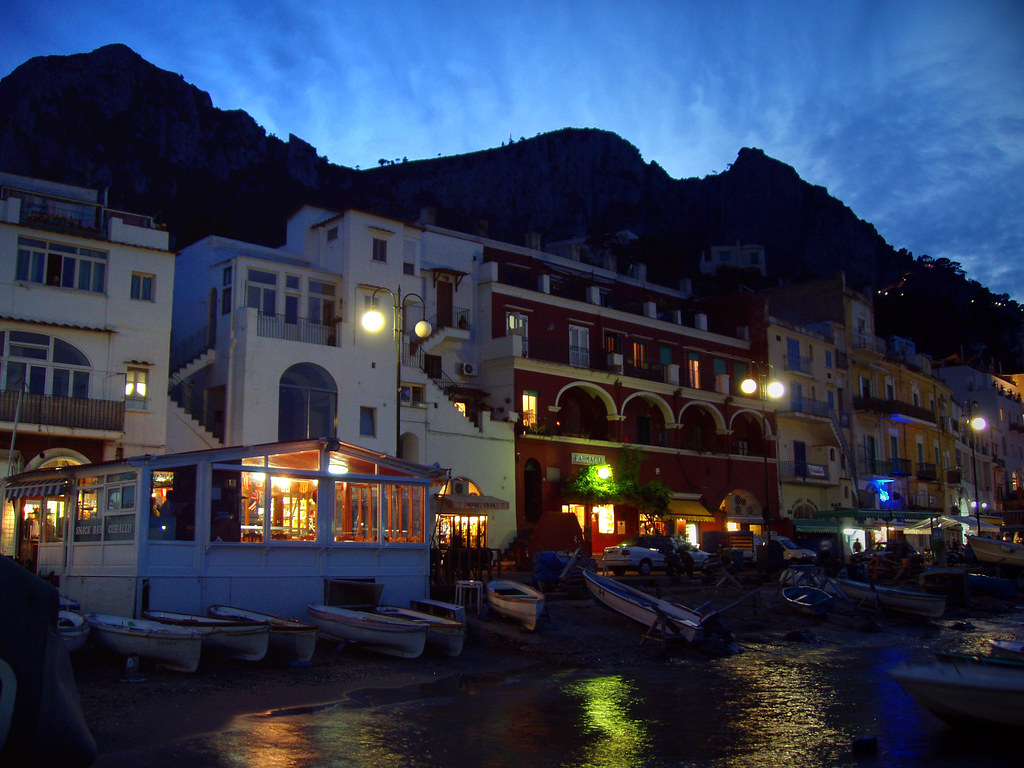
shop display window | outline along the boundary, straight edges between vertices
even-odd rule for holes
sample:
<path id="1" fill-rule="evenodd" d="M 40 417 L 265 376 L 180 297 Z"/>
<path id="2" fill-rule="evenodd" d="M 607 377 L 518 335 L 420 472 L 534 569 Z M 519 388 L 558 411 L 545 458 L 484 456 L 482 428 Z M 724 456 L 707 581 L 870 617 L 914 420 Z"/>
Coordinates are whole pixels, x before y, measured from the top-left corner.
<path id="1" fill-rule="evenodd" d="M 424 525 L 425 489 L 418 486 L 393 485 L 385 487 L 385 498 L 387 503 L 385 541 L 396 542 L 422 542 L 424 538 Z"/>
<path id="2" fill-rule="evenodd" d="M 196 475 L 195 464 L 153 472 L 151 504 L 149 527 L 149 540 L 159 540 L 195 541 Z"/>
<path id="3" fill-rule="evenodd" d="M 335 541 L 344 542 L 377 542 L 379 538 L 379 486 L 361 483 L 337 482 L 335 486 Z"/>

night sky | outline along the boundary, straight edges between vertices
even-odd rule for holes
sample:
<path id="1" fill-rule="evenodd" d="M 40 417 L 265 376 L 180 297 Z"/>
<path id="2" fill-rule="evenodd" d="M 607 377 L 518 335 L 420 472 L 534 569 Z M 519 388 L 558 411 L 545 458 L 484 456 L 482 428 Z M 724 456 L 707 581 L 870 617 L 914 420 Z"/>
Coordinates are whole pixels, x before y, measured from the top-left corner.
<path id="1" fill-rule="evenodd" d="M 85 53 L 110 43 L 125 43 L 150 62 L 209 92 L 216 108 L 244 110 L 269 132 L 285 139 L 293 133 L 337 165 L 368 168 L 381 158 L 410 160 L 467 153 L 570 126 L 614 131 L 675 178 L 704 176 L 725 170 L 743 146 L 758 147 L 839 198 L 895 247 L 961 262 L 968 277 L 1024 303 L 1024 4 L 1018 0 L 957 2 L 685 2 L 520 0 L 516 3 L 334 0 L 276 1 L 50 0 L 7 5 L 0 28 L 0 77 L 34 56 Z"/>

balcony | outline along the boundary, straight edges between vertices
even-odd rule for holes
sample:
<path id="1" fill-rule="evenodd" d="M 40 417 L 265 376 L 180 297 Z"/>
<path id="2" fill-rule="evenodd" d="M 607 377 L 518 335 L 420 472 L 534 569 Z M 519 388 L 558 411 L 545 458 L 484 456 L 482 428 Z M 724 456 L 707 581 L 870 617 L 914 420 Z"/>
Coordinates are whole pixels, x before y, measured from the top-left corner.
<path id="1" fill-rule="evenodd" d="M 804 397 L 806 398 L 791 398 L 788 409 L 784 409 L 787 413 L 827 418 L 831 417 L 831 409 L 828 402 Z"/>
<path id="2" fill-rule="evenodd" d="M 257 333 L 258 337 L 271 338 L 327 346 L 338 346 L 336 325 L 326 325 L 304 318 L 278 314 L 267 314 L 260 312 L 257 317 Z"/>
<path id="3" fill-rule="evenodd" d="M 812 358 L 795 355 L 786 354 L 785 358 L 785 370 L 797 372 L 808 375 L 812 375 Z"/>
<path id="4" fill-rule="evenodd" d="M 13 391 L 0 392 L 0 421 L 12 423 L 16 421 L 22 425 L 29 424 L 70 429 L 87 429 L 118 432 L 124 432 L 125 416 L 125 401 L 98 400 L 86 398 L 60 397 Z"/>
<path id="5" fill-rule="evenodd" d="M 830 479 L 828 466 L 809 463 L 805 461 L 782 461 L 779 465 L 779 473 L 782 481 L 796 480 L 805 481 L 819 481 L 828 482 Z"/>
<path id="6" fill-rule="evenodd" d="M 909 403 L 894 399 L 887 399 L 864 396 L 854 396 L 853 401 L 854 409 L 873 412 L 887 415 L 897 421 L 925 422 L 931 425 L 937 425 L 938 421 L 934 411 Z"/>
<path id="7" fill-rule="evenodd" d="M 858 461 L 859 471 L 864 474 L 889 477 L 898 476 L 910 476 L 912 471 L 912 466 L 909 460 L 896 458 L 892 459 L 884 459 L 865 457 L 861 456 Z"/>
<path id="8" fill-rule="evenodd" d="M 933 463 L 919 463 L 917 467 L 917 472 L 916 476 L 918 480 L 929 481 L 939 481 L 939 474 L 937 466 Z"/>

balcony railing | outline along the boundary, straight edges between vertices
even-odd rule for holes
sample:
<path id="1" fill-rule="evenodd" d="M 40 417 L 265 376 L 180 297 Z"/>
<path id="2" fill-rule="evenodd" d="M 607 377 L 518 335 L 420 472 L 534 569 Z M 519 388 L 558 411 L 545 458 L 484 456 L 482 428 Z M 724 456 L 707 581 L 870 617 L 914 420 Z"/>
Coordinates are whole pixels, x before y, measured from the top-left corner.
<path id="1" fill-rule="evenodd" d="M 337 341 L 338 337 L 336 325 L 327 325 L 304 318 L 279 314 L 267 314 L 259 312 L 257 322 L 257 335 L 261 337 L 279 339 L 328 346 L 338 346 Z"/>
<path id="2" fill-rule="evenodd" d="M 62 397 L 4 390 L 0 395 L 0 421 L 35 425 L 123 432 L 125 421 L 125 401 L 98 400 L 86 398 Z M 19 409 L 19 394 L 21 398 Z"/>
<path id="3" fill-rule="evenodd" d="M 919 463 L 917 467 L 917 473 L 916 475 L 919 480 L 932 481 L 937 481 L 939 478 L 939 474 L 937 466 L 933 463 Z"/>
<path id="4" fill-rule="evenodd" d="M 862 396 L 855 396 L 853 400 L 854 408 L 858 410 L 864 410 L 891 415 L 897 414 L 934 424 L 938 423 L 936 414 L 932 410 L 899 400 Z"/>
<path id="5" fill-rule="evenodd" d="M 789 480 L 794 479 L 828 481 L 830 479 L 828 467 L 824 465 L 814 464 L 804 461 L 781 461 L 779 468 L 780 477 L 784 480 Z"/>
<path id="6" fill-rule="evenodd" d="M 788 353 L 785 357 L 785 370 L 790 371 L 794 371 L 806 374 L 812 374 L 812 362 L 811 358 L 797 355 L 790 355 Z"/>
<path id="7" fill-rule="evenodd" d="M 805 398 L 791 398 L 788 411 L 794 413 L 809 415 L 826 418 L 829 418 L 831 414 L 831 409 L 828 402 L 804 397 Z"/>
<path id="8" fill-rule="evenodd" d="M 909 460 L 897 458 L 884 459 L 864 457 L 860 457 L 858 461 L 860 471 L 865 474 L 884 476 L 909 476 L 912 471 L 912 465 Z"/>

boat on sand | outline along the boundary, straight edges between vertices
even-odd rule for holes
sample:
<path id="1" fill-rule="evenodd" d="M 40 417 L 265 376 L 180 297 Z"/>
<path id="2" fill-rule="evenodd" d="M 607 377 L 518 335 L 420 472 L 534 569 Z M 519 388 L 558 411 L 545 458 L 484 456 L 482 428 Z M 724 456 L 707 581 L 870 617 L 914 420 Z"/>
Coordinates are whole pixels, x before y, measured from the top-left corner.
<path id="1" fill-rule="evenodd" d="M 788 607 L 798 613 L 818 617 L 826 615 L 834 606 L 834 596 L 819 588 L 805 585 L 803 586 L 787 586 L 782 591 L 783 597 Z"/>
<path id="2" fill-rule="evenodd" d="M 1024 664 L 1012 661 L 1002 661 L 989 657 L 945 655 L 933 663 L 908 663 L 898 665 L 889 670 L 889 674 L 923 707 L 952 725 L 981 724 L 1024 728 Z"/>
<path id="3" fill-rule="evenodd" d="M 1011 565 L 1024 567 L 1024 544 L 1019 544 L 998 539 L 974 536 L 968 536 L 967 541 L 979 561 L 989 563 Z"/>
<path id="4" fill-rule="evenodd" d="M 160 623 L 195 630 L 201 634 L 204 648 L 231 658 L 246 661 L 259 661 L 266 655 L 269 644 L 269 629 L 267 625 L 244 621 L 222 619 L 199 615 L 166 611 L 150 610 L 142 612 L 144 618 Z"/>
<path id="5" fill-rule="evenodd" d="M 517 581 L 509 580 L 494 580 L 487 583 L 486 588 L 488 605 L 498 614 L 519 622 L 529 631 L 534 631 L 544 608 L 544 595 L 539 590 Z"/>
<path id="6" fill-rule="evenodd" d="M 713 610 L 705 612 L 660 599 L 603 575 L 585 569 L 583 576 L 592 597 L 599 604 L 650 629 L 660 628 L 663 637 L 677 637 L 693 643 L 703 640 L 710 634 L 720 634 L 728 638 L 728 633 L 722 625 L 717 612 Z"/>
<path id="7" fill-rule="evenodd" d="M 943 615 L 946 605 L 946 595 L 927 593 L 874 583 L 854 581 L 849 579 L 838 578 L 834 581 L 840 592 L 858 607 L 864 603 L 872 604 L 883 609 L 908 615 L 929 618 L 938 618 Z"/>
<path id="8" fill-rule="evenodd" d="M 426 645 L 446 656 L 453 657 L 459 656 L 463 649 L 467 633 L 465 622 L 413 609 L 386 605 L 376 607 L 375 612 L 384 616 L 396 617 L 427 625 Z"/>
<path id="9" fill-rule="evenodd" d="M 989 639 L 991 654 L 996 657 L 1020 662 L 1024 662 L 1024 641 L 1018 640 L 999 640 Z"/>
<path id="10" fill-rule="evenodd" d="M 127 657 L 140 657 L 152 661 L 169 670 L 193 673 L 198 668 L 202 646 L 202 634 L 197 630 L 144 619 L 137 619 L 106 614 L 89 613 L 85 615 L 90 625 L 90 639 L 97 646 L 112 653 Z"/>
<path id="11" fill-rule="evenodd" d="M 58 611 L 57 630 L 68 652 L 74 652 L 84 647 L 90 630 L 89 622 L 83 614 L 78 611 L 62 609 Z"/>
<path id="12" fill-rule="evenodd" d="M 318 627 L 322 636 L 345 642 L 351 642 L 383 654 L 403 658 L 418 658 L 422 653 L 426 643 L 428 628 L 425 623 L 412 621 L 403 618 L 321 604 L 308 604 L 307 612 Z"/>
<path id="13" fill-rule="evenodd" d="M 268 652 L 290 662 L 305 663 L 310 661 L 315 651 L 319 628 L 312 624 L 267 613 L 226 605 L 210 605 L 207 610 L 208 615 L 214 618 L 263 624 L 269 626 L 269 643 Z"/>

